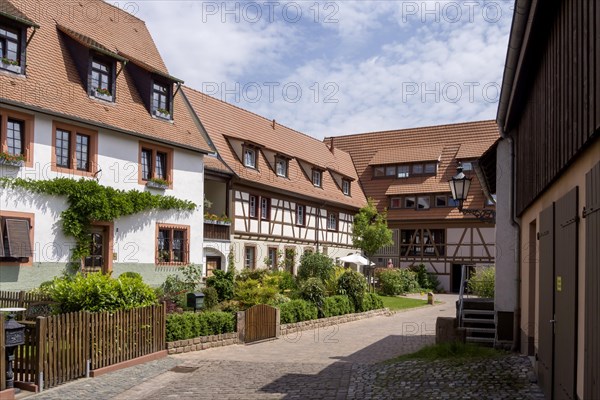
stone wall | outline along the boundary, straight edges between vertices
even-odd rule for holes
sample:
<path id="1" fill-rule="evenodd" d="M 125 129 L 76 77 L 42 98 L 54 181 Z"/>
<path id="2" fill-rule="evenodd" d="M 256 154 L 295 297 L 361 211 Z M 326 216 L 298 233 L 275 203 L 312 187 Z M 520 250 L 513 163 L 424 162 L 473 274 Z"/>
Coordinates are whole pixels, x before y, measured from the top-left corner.
<path id="1" fill-rule="evenodd" d="M 373 310 L 365 312 L 349 314 L 314 320 L 304 321 L 296 323 L 284 324 L 280 324 L 280 335 L 285 336 L 293 333 L 320 328 L 336 325 L 382 315 L 390 315 L 389 309 L 385 308 L 383 309 Z"/>
<path id="2" fill-rule="evenodd" d="M 203 350 L 214 347 L 219 347 L 231 345 L 239 343 L 238 334 L 235 332 L 230 333 L 200 337 L 191 339 L 182 340 L 171 342 L 167 342 L 168 355 L 187 352 Z"/>

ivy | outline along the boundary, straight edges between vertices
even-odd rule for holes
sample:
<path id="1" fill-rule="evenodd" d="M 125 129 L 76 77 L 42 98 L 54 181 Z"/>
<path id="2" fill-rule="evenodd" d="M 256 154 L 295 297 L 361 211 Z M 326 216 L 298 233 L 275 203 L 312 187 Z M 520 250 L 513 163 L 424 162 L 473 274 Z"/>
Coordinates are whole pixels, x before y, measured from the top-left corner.
<path id="1" fill-rule="evenodd" d="M 90 230 L 92 221 L 102 221 L 111 222 L 122 217 L 151 210 L 170 210 L 193 211 L 197 207 L 195 203 L 170 196 L 162 196 L 136 190 L 125 191 L 100 185 L 97 181 L 83 178 L 76 180 L 68 178 L 57 178 L 50 180 L 36 180 L 4 177 L 0 179 L 0 188 L 20 188 L 31 192 L 53 196 L 67 196 L 68 208 L 61 213 L 62 229 L 64 234 L 75 238 L 76 244 L 72 254 L 72 260 L 76 261 L 90 254 Z"/>

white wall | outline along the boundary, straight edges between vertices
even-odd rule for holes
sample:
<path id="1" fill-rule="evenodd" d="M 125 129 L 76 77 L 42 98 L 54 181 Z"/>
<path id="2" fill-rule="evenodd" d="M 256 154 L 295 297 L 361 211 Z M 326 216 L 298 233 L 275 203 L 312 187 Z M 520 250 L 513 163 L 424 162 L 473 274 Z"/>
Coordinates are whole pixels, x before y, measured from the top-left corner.
<path id="1" fill-rule="evenodd" d="M 163 194 L 195 202 L 199 206 L 194 212 L 158 211 L 150 212 L 124 217 L 114 222 L 114 247 L 116 255 L 115 263 L 154 263 L 156 226 L 156 222 L 190 225 L 190 263 L 203 263 L 202 247 L 203 229 L 203 158 L 200 154 L 184 150 L 174 149 L 173 156 L 173 189 L 166 189 Z M 0 197 L 0 208 L 4 211 L 35 213 L 34 241 L 35 247 L 34 263 L 66 262 L 70 259 L 68 249 L 73 243 L 73 239 L 65 237 L 62 233 L 60 214 L 67 206 L 65 198 L 36 195 L 20 190 L 2 190 Z M 138 163 L 139 139 L 125 134 L 84 126 L 89 129 L 98 130 L 98 164 L 101 171 L 98 175 L 99 184 L 125 190 L 136 189 L 142 191 L 149 190 L 138 182 Z M 32 168 L 24 167 L 17 169 L 3 167 L 0 171 L 0 176 L 14 176 L 39 180 L 46 180 L 70 175 L 51 171 L 52 143 L 52 117 L 42 114 L 36 114 L 34 125 L 34 162 Z M 66 120 L 55 120 L 73 125 L 79 125 Z M 161 191 L 152 191 L 154 195 Z M 79 175 L 73 178 L 80 179 Z"/>

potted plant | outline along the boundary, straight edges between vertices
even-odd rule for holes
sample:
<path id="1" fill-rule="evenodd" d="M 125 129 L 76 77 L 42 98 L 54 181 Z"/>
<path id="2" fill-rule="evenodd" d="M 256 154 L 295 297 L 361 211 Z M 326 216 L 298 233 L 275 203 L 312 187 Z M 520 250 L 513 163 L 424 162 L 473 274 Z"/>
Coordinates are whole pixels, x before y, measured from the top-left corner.
<path id="1" fill-rule="evenodd" d="M 154 113 L 155 115 L 156 116 L 160 118 L 170 120 L 170 113 L 167 109 L 161 108 L 157 108 Z"/>
<path id="2" fill-rule="evenodd" d="M 147 181 L 146 186 L 150 188 L 156 189 L 163 190 L 167 189 L 169 187 L 169 183 L 167 180 L 160 178 L 151 178 L 151 179 Z"/>
<path id="3" fill-rule="evenodd" d="M 16 73 L 21 73 L 21 66 L 20 66 L 18 61 L 2 57 L 1 60 L 2 68 Z"/>
<path id="4" fill-rule="evenodd" d="M 94 89 L 94 97 L 98 98 L 103 100 L 112 102 L 113 98 L 112 99 L 112 95 L 109 90 L 105 88 L 98 87 Z"/>
<path id="5" fill-rule="evenodd" d="M 19 154 L 17 155 L 13 155 L 8 153 L 2 152 L 0 152 L 0 164 L 10 166 L 18 167 L 22 167 L 24 164 L 25 159 L 24 155 Z"/>

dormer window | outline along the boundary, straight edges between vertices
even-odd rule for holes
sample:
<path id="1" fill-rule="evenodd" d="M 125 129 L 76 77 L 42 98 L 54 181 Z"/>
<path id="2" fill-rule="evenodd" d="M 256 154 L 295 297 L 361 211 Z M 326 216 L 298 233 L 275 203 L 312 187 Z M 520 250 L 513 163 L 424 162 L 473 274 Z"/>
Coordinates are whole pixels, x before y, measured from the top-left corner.
<path id="1" fill-rule="evenodd" d="M 252 148 L 245 147 L 244 150 L 244 166 L 256 169 L 256 149 Z"/>
<path id="2" fill-rule="evenodd" d="M 343 179 L 342 182 L 342 191 L 344 195 L 349 196 L 350 196 L 350 191 L 351 185 L 349 180 L 345 179 Z"/>
<path id="3" fill-rule="evenodd" d="M 114 102 L 114 80 L 113 76 L 114 70 L 114 63 L 112 62 L 103 60 L 93 57 L 91 61 L 90 80 L 90 95 L 96 98 L 111 102 Z"/>
<path id="4" fill-rule="evenodd" d="M 322 187 L 322 171 L 314 169 L 313 168 L 312 175 L 312 182 L 315 187 Z"/>
<path id="5" fill-rule="evenodd" d="M 276 157 L 276 162 L 275 160 L 276 168 L 276 172 L 277 176 L 283 177 L 286 178 L 288 177 L 288 160 L 284 158 L 278 157 Z"/>
<path id="6" fill-rule="evenodd" d="M 4 25 L 0 25 L 0 68 L 6 70 L 17 73 L 21 73 L 21 59 L 20 55 L 21 41 L 21 30 L 10 28 Z"/>
<path id="7" fill-rule="evenodd" d="M 152 98 L 152 111 L 154 115 L 162 119 L 171 120 L 171 113 L 170 90 L 168 85 L 167 85 L 156 82 L 153 83 Z"/>

